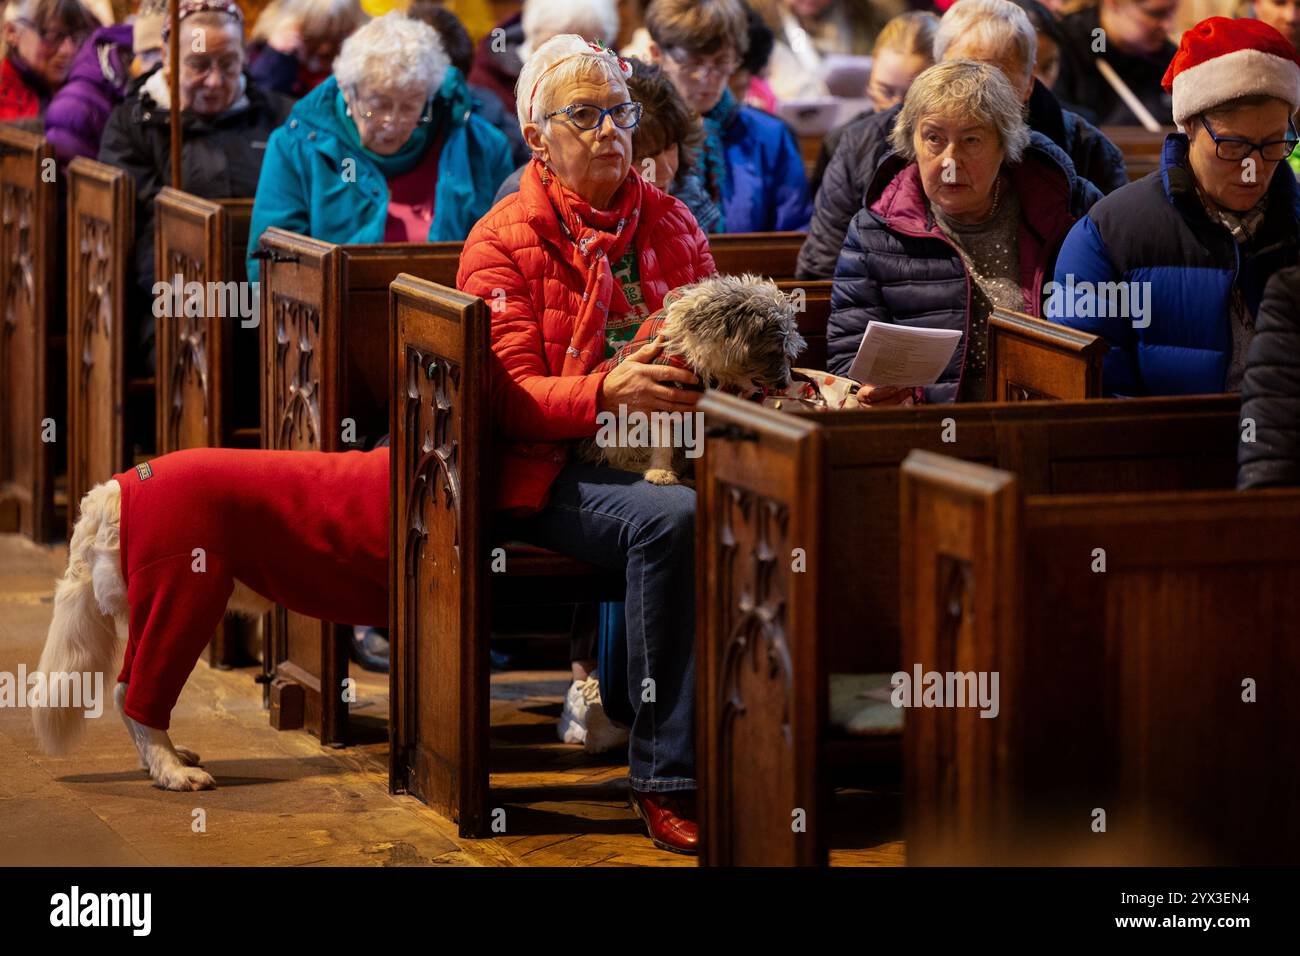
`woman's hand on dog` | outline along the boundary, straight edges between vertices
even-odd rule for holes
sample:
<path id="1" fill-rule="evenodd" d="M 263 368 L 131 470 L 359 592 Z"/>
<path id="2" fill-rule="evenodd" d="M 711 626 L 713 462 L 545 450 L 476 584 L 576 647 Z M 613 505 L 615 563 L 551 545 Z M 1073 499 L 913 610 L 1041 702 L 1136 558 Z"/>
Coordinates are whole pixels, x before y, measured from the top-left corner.
<path id="1" fill-rule="evenodd" d="M 874 387 L 864 383 L 857 392 L 856 396 L 860 407 L 868 408 L 883 405 L 913 405 L 913 389 L 906 387 L 878 386 Z"/>
<path id="2" fill-rule="evenodd" d="M 658 356 L 664 343 L 658 337 L 642 347 L 605 376 L 598 399 L 601 411 L 617 413 L 620 406 L 626 406 L 628 411 L 691 411 L 703 393 L 698 391 L 682 390 L 663 383 L 674 382 L 691 385 L 699 383 L 697 377 L 688 370 L 666 365 L 649 364 Z"/>

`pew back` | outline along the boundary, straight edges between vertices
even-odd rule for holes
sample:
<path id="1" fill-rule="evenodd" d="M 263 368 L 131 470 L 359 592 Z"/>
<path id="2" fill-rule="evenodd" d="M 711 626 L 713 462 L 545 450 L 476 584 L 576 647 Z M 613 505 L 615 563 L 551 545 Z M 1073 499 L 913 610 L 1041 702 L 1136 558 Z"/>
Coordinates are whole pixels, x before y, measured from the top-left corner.
<path id="1" fill-rule="evenodd" d="M 0 468 L 0 531 L 18 531 L 39 541 L 49 540 L 55 535 L 54 478 L 57 466 L 56 452 L 66 447 L 61 440 L 43 440 L 46 419 L 53 420 L 56 429 L 66 426 L 65 311 L 55 307 L 58 245 L 57 230 L 57 188 L 52 147 L 42 137 L 10 126 L 0 126 L 0 297 Z"/>
<path id="2" fill-rule="evenodd" d="M 390 785 L 394 792 L 412 792 L 470 830 L 482 829 L 477 817 L 486 801 L 489 698 L 487 692 L 488 652 L 486 504 L 476 499 L 485 488 L 486 439 L 489 434 L 487 314 L 483 300 L 403 276 L 392 283 L 391 325 L 397 345 L 392 358 L 394 400 L 389 407 L 392 450 L 392 580 L 390 586 L 391 658 Z M 463 629 L 474 638 L 424 642 L 410 638 L 421 633 L 461 636 Z"/>
<path id="3" fill-rule="evenodd" d="M 710 250 L 719 273 L 737 275 L 748 273 L 764 276 L 777 281 L 795 279 L 798 255 L 806 236 L 803 232 L 715 234 L 708 237 Z"/>
<path id="4" fill-rule="evenodd" d="M 1165 137 L 1174 130 L 1169 128 L 1153 133 L 1140 126 L 1106 126 L 1100 131 L 1119 148 L 1123 155 L 1129 180 L 1134 181 L 1159 170 L 1161 153 Z"/>
<path id="5" fill-rule="evenodd" d="M 702 736 L 700 742 L 706 863 L 778 862 L 815 864 L 826 860 L 828 830 L 810 818 L 806 834 L 791 834 L 789 820 L 765 821 L 731 808 L 774 804 L 766 799 L 774 782 L 789 777 L 798 788 L 789 807 L 816 808 L 821 786 L 818 754 L 827 733 L 828 675 L 893 672 L 901 661 L 898 466 L 912 449 L 927 449 L 1017 471 L 1024 487 L 1039 494 L 1228 487 L 1234 482 L 1238 404 L 1234 396 L 939 406 L 844 412 L 779 412 L 710 391 L 701 401 L 710 441 L 697 468 L 697 638 Z"/>
<path id="6" fill-rule="evenodd" d="M 1285 756 L 1300 729 L 1300 698 L 1282 690 L 1300 671 L 1294 627 L 1300 604 L 1300 491 L 1028 495 L 1016 474 L 918 452 L 904 464 L 901 507 L 904 528 L 905 670 L 999 673 L 999 712 L 983 719 L 975 708 L 913 708 L 906 716 L 908 863 L 1008 863 L 1225 864 L 1290 862 L 1300 850 L 1300 824 L 1292 810 L 1300 796 L 1300 771 Z M 1098 809 L 1105 812 L 1105 833 L 1094 832 Z"/>
<path id="7" fill-rule="evenodd" d="M 89 489 L 130 465 L 131 444 L 128 436 L 125 325 L 128 272 L 134 235 L 134 181 L 125 171 L 78 156 L 67 167 L 69 366 L 69 429 L 68 494 L 70 506 L 75 507 Z M 139 384 L 148 390 L 154 384 L 150 381 Z"/>
<path id="8" fill-rule="evenodd" d="M 458 822 L 463 836 L 483 835 L 488 828 L 489 678 L 487 654 L 492 607 L 498 604 L 535 605 L 622 599 L 623 575 L 600 571 L 582 562 L 534 547 L 498 540 L 493 536 L 492 432 L 489 381 L 494 356 L 489 348 L 490 321 L 484 301 L 406 274 L 392 283 L 393 398 L 389 408 L 392 446 L 392 581 L 390 589 L 391 707 L 390 788 L 411 793 Z"/>
<path id="9" fill-rule="evenodd" d="M 997 308 L 989 318 L 988 357 L 990 400 L 1001 402 L 1044 400 L 1080 400 L 1101 397 L 1103 362 L 1109 346 L 1103 338 L 1017 312 Z"/>
<path id="10" fill-rule="evenodd" d="M 246 285 L 245 255 L 252 205 L 252 199 L 209 200 L 165 186 L 155 200 L 155 279 L 172 287 L 173 293 L 165 297 L 157 319 L 157 440 L 159 453 L 194 447 L 211 447 L 235 444 L 254 446 L 257 334 L 245 324 L 253 320 L 255 304 Z"/>
<path id="11" fill-rule="evenodd" d="M 388 286 L 401 272 L 414 272 L 454 283 L 461 243 L 339 245 L 272 228 L 261 237 L 262 393 L 262 445 L 267 448 L 337 451 L 368 448 L 388 429 L 388 391 L 391 337 Z M 347 710 L 335 689 L 347 673 L 347 646 L 332 625 L 280 610 L 273 613 L 264 657 L 268 671 L 273 724 L 285 730 L 304 723 L 328 744 L 345 741 Z"/>

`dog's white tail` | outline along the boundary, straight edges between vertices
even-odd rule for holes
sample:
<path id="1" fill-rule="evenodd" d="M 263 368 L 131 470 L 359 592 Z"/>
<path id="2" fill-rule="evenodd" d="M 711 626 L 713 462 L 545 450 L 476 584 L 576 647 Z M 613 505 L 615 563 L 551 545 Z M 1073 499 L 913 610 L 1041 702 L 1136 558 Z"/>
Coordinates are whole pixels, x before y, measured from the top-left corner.
<path id="1" fill-rule="evenodd" d="M 114 663 L 117 637 L 113 616 L 126 612 L 125 588 L 120 569 L 119 531 L 120 513 L 120 488 L 114 480 L 95 487 L 82 498 L 79 517 L 70 542 L 68 567 L 55 588 L 53 618 L 38 668 L 52 687 L 51 674 L 107 673 Z M 84 725 L 83 708 L 43 706 L 33 708 L 33 722 L 41 750 L 56 755 L 72 745 Z"/>

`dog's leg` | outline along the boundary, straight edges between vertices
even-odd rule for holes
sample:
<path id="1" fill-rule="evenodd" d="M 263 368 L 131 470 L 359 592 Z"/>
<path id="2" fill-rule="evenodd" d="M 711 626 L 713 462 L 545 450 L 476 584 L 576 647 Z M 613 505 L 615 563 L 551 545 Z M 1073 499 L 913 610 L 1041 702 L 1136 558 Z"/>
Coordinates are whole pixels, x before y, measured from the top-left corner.
<path id="1" fill-rule="evenodd" d="M 128 684 L 118 683 L 115 690 L 115 699 L 119 712 L 139 755 L 142 769 L 146 770 L 158 787 L 174 791 L 193 791 L 213 788 L 215 783 L 211 775 L 199 767 L 199 755 L 186 749 L 174 747 L 167 733 L 141 724 L 128 716 L 123 709 Z"/>
<path id="2" fill-rule="evenodd" d="M 678 483 L 679 479 L 673 463 L 674 454 L 672 428 L 668 421 L 653 422 L 651 427 L 657 430 L 650 452 L 649 464 L 644 473 L 645 481 L 659 485 L 669 485 Z"/>

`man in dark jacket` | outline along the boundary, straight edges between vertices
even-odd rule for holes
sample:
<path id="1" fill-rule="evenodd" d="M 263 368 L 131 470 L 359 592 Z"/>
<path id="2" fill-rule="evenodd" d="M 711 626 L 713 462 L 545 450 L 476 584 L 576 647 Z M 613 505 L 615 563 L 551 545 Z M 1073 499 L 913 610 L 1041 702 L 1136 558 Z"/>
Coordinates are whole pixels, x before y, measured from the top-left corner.
<path id="1" fill-rule="evenodd" d="M 1100 125 L 1142 125 L 1140 120 L 1096 65 L 1103 60 L 1160 124 L 1168 126 L 1173 124 L 1171 98 L 1161 87 L 1162 78 L 1176 49 L 1169 37 L 1179 0 L 1100 0 L 1100 4 L 1086 8 L 1063 18 L 1059 24 L 1065 40 L 1061 48 L 1060 74 L 1053 90 L 1062 103 Z"/>
<path id="2" fill-rule="evenodd" d="M 209 199 L 254 197 L 269 134 L 285 120 L 293 101 L 253 85 L 245 75 L 242 19 L 237 6 L 213 0 L 187 0 L 182 5 L 182 24 L 205 28 L 205 52 L 183 52 L 180 83 L 184 112 L 182 122 L 182 186 L 187 192 Z M 127 314 L 141 320 L 140 349 L 131 353 L 145 360 L 135 373 L 154 371 L 154 329 L 152 291 L 155 280 L 154 243 L 154 199 L 164 185 L 171 185 L 170 138 L 170 95 L 166 57 L 163 66 L 139 80 L 125 100 L 109 116 L 100 147 L 99 160 L 130 172 L 136 185 L 136 239 L 134 255 L 134 301 Z M 189 9 L 193 24 L 185 17 Z"/>
<path id="3" fill-rule="evenodd" d="M 1300 266 L 1294 266 L 1278 272 L 1268 283 L 1256 317 L 1255 333 L 1249 349 L 1242 387 L 1241 438 L 1239 449 L 1238 489 L 1278 486 L 1300 486 Z"/>
<path id="4" fill-rule="evenodd" d="M 958 0 L 943 17 L 935 46 L 938 61 L 966 58 L 990 63 L 1002 70 L 1026 103 L 1026 120 L 1031 130 L 1041 133 L 1068 155 L 1078 175 L 1106 194 L 1128 182 L 1122 153 L 1109 139 L 1080 116 L 1062 108 L 1050 91 L 1033 77 L 1037 43 L 1033 28 L 1023 10 L 1006 0 Z M 807 280 L 832 278 L 849 223 L 861 207 L 864 192 L 881 160 L 890 152 L 889 136 L 901 106 L 858 117 L 842 128 L 817 195 L 808 238 L 799 254 L 797 278 Z M 993 34 L 1005 38 L 1001 44 L 978 44 L 968 38 Z M 974 20 L 987 25 L 987 32 L 971 32 Z"/>

